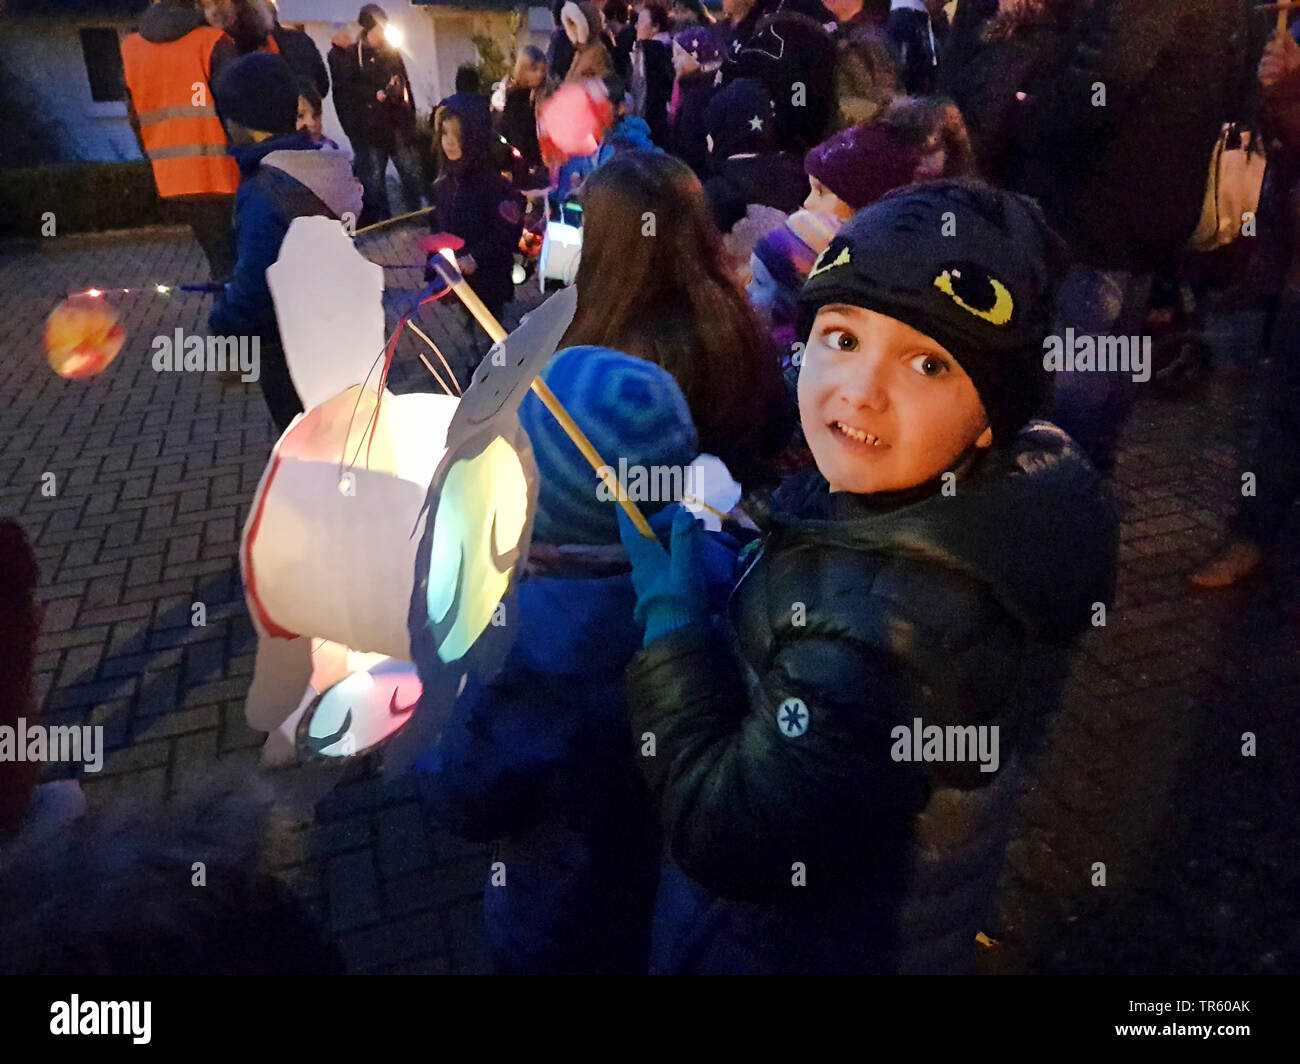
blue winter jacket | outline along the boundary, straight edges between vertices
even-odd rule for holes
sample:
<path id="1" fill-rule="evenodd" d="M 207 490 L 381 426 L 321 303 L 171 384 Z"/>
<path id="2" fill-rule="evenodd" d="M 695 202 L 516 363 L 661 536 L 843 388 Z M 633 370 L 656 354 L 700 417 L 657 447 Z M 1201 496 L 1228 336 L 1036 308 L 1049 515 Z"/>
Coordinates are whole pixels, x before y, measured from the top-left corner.
<path id="1" fill-rule="evenodd" d="M 651 136 L 650 127 L 643 118 L 629 115 L 621 118 L 608 132 L 602 141 L 596 156 L 596 168 L 600 167 L 618 154 L 630 150 L 638 150 L 654 152 L 658 150 Z"/>
<path id="2" fill-rule="evenodd" d="M 628 571 L 593 577 L 576 568 L 561 575 L 535 575 L 519 583 L 513 615 L 506 619 L 517 635 L 500 673 L 488 683 L 470 678 L 438 740 L 414 766 L 422 799 L 436 818 L 457 835 L 476 841 L 499 840 L 485 892 L 485 930 L 497 971 L 509 973 L 645 973 L 661 849 L 657 819 L 637 765 L 645 746 L 629 730 L 623 673 L 641 644 L 641 629 L 632 616 L 637 601 Z M 730 583 L 735 547 L 726 537 L 709 537 L 706 567 L 719 604 Z M 671 507 L 651 521 L 657 531 L 666 532 L 672 518 Z"/>
<path id="3" fill-rule="evenodd" d="M 321 215 L 339 218 L 350 212 L 355 220 L 361 208 L 360 188 L 351 171 L 350 156 L 315 144 L 306 131 L 272 137 L 259 143 L 230 149 L 241 170 L 241 185 L 235 200 L 234 223 L 237 263 L 234 274 L 211 311 L 208 327 L 217 335 L 258 335 L 266 346 L 279 344 L 274 307 L 266 279 L 266 269 L 276 262 L 289 227 L 296 216 Z"/>

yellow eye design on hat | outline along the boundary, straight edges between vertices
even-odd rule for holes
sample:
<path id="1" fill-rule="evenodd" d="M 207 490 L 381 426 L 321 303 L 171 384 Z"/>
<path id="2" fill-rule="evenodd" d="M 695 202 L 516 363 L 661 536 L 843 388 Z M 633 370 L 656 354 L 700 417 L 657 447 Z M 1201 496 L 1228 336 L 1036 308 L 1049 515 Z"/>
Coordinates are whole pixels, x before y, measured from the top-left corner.
<path id="1" fill-rule="evenodd" d="M 830 252 L 835 245 L 831 243 L 821 252 L 808 275 L 808 280 L 827 270 L 849 264 L 851 260 L 850 250 L 847 244 L 842 245 L 837 256 L 831 262 L 824 262 Z"/>
<path id="2" fill-rule="evenodd" d="M 1010 321 L 1014 310 L 1014 304 L 1010 291 L 1002 283 L 978 266 L 970 263 L 958 263 L 944 269 L 933 281 L 934 285 L 965 311 L 996 326 L 1004 326 Z"/>

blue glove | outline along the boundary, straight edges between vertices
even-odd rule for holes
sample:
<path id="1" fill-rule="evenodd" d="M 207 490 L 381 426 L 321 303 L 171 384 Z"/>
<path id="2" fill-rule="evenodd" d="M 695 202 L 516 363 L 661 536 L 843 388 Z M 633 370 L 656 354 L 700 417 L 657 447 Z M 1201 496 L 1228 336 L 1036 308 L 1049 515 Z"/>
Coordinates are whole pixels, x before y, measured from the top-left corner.
<path id="1" fill-rule="evenodd" d="M 707 589 L 699 571 L 697 557 L 702 544 L 703 530 L 690 512 L 680 507 L 673 520 L 669 553 L 657 541 L 644 538 L 620 506 L 617 510 L 621 539 L 632 565 L 632 582 L 637 595 L 635 619 L 646 627 L 643 645 L 647 646 L 668 633 L 682 627 L 708 620 Z"/>

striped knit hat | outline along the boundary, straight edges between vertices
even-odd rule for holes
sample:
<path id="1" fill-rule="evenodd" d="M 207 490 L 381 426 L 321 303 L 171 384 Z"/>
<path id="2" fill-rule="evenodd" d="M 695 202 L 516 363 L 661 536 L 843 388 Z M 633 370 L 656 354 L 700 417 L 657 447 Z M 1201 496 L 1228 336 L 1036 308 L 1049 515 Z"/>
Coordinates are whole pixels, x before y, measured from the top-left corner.
<path id="1" fill-rule="evenodd" d="M 628 467 L 686 467 L 698 456 L 698 438 L 686 400 L 672 375 L 653 363 L 607 348 L 584 346 L 561 350 L 540 374 L 607 464 L 617 472 L 621 458 Z M 598 496 L 599 477 L 536 395 L 527 394 L 518 413 L 532 446 L 539 475 L 538 503 L 534 522 L 534 539 L 556 546 L 569 544 L 610 545 L 620 542 L 615 503 Z M 649 515 L 672 499 L 637 503 Z"/>
<path id="2" fill-rule="evenodd" d="M 817 258 L 838 232 L 841 223 L 838 218 L 801 209 L 789 216 L 783 225 L 765 235 L 756 245 L 755 252 L 776 282 L 796 295 L 812 269 Z"/>

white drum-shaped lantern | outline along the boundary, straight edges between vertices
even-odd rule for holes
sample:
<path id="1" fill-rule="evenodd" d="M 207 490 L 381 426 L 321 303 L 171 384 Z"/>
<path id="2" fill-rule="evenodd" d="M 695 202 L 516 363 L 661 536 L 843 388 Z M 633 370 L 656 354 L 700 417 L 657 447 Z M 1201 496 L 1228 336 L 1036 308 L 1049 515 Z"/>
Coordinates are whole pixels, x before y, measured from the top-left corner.
<path id="1" fill-rule="evenodd" d="M 579 265 L 582 246 L 582 231 L 580 227 L 557 221 L 549 221 L 545 228 L 538 266 L 539 285 L 544 293 L 546 281 L 557 281 L 568 286 L 575 280 Z"/>
<path id="2" fill-rule="evenodd" d="M 427 394 L 385 395 L 376 415 L 376 392 L 355 386 L 299 416 L 280 439 L 256 492 L 244 534 L 241 563 L 248 604 L 263 638 L 321 637 L 354 649 L 411 660 L 407 619 L 415 556 L 426 517 L 422 512 L 432 477 L 445 450 L 447 428 L 459 402 L 455 397 Z"/>

